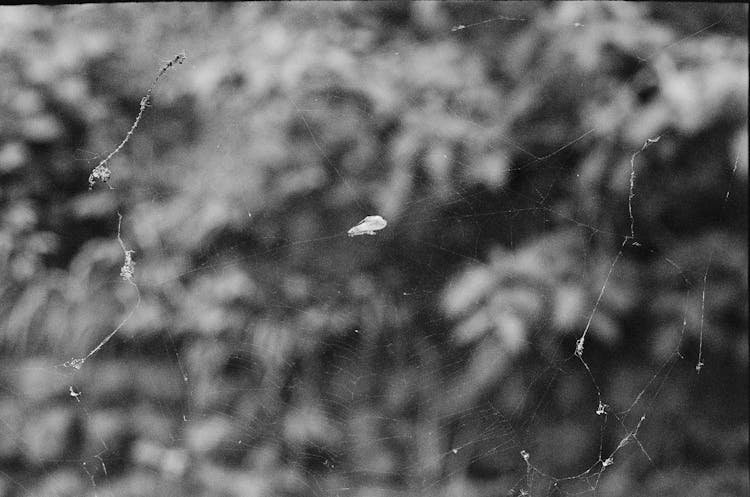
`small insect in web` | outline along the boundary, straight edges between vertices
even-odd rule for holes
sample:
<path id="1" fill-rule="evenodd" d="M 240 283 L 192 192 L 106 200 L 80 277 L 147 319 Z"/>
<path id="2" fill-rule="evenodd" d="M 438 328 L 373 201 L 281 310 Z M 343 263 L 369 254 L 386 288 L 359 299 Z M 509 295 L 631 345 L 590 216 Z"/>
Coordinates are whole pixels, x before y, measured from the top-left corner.
<path id="1" fill-rule="evenodd" d="M 387 225 L 387 221 L 382 217 L 378 215 L 368 216 L 363 219 L 356 225 L 350 229 L 349 229 L 347 233 L 349 237 L 352 237 L 360 235 L 375 235 L 375 232 L 384 229 Z"/>

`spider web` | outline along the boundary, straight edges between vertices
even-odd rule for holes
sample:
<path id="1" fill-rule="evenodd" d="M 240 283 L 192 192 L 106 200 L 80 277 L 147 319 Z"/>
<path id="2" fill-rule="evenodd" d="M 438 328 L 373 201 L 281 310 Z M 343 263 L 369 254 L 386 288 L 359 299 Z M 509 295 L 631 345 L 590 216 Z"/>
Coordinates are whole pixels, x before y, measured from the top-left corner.
<path id="1" fill-rule="evenodd" d="M 637 34 L 644 19 L 628 5 L 480 6 L 474 10 L 427 2 L 407 8 L 423 32 L 374 44 L 374 19 L 365 7 L 286 6 L 284 24 L 273 20 L 277 7 L 234 6 L 233 15 L 267 28 L 268 45 L 314 46 L 285 62 L 272 52 L 257 59 L 287 75 L 278 107 L 265 108 L 266 93 L 242 90 L 243 60 L 223 61 L 231 77 L 222 81 L 212 61 L 240 45 L 253 54 L 252 37 L 185 41 L 174 52 L 187 54 L 183 65 L 164 73 L 172 52 L 154 65 L 145 59 L 132 79 L 137 117 L 111 133 L 114 152 L 78 150 L 80 169 L 110 165 L 109 188 L 87 192 L 104 213 L 114 213 L 101 246 L 84 246 L 68 270 L 79 278 L 61 291 L 73 305 L 57 316 L 58 335 L 19 346 L 3 371 L 4 394 L 25 404 L 27 411 L 0 410 L 3 449 L 0 469 L 0 495 L 91 495 L 518 496 L 631 495 L 665 495 L 678 475 L 696 481 L 696 492 L 706 491 L 701 468 L 671 460 L 670 417 L 713 419 L 688 404 L 683 392 L 705 393 L 714 380 L 734 392 L 721 374 L 726 360 L 714 299 L 725 289 L 711 286 L 746 248 L 731 239 L 695 247 L 679 247 L 679 233 L 655 229 L 660 195 L 690 205 L 695 187 L 668 180 L 686 134 L 699 132 L 691 122 L 662 122 L 645 111 L 613 128 L 606 116 L 628 114 L 625 96 L 644 76 L 689 61 L 696 42 L 721 27 L 731 12 L 682 34 L 662 34 L 629 48 L 636 63 L 615 89 L 602 90 L 582 79 L 575 94 L 600 91 L 613 99 L 568 122 L 555 122 L 568 95 L 544 91 L 550 81 L 564 80 L 567 63 L 604 71 L 587 48 L 614 18 L 631 19 Z M 486 43 L 488 34 L 511 39 L 525 31 L 543 33 L 525 48 L 547 64 L 518 67 L 517 82 L 500 99 L 472 80 L 475 60 L 456 46 Z M 727 151 L 703 138 L 691 153 L 711 158 L 718 190 L 708 199 L 717 227 L 731 225 L 730 215 L 747 216 L 737 188 L 746 187 L 747 160 L 740 149 Z M 215 26 L 228 22 L 225 13 L 179 5 L 158 12 L 195 29 L 197 13 L 216 15 Z M 746 393 L 732 393 L 720 412 L 736 411 L 728 428 L 747 427 Z M 373 236 L 348 237 L 347 230 L 369 215 L 382 215 L 389 224 Z M 87 16 L 150 22 L 127 8 L 78 7 Z M 741 470 L 719 482 L 727 495 L 742 495 L 749 485 Z M 314 49 L 331 49 L 332 65 L 297 70 Z M 564 54 L 543 38 L 581 35 L 578 53 Z M 356 18 L 357 38 L 338 37 L 331 15 Z M 203 120 L 194 136 L 175 129 L 190 106 Z M 148 140 L 178 134 L 178 143 L 169 154 L 158 153 Z M 747 444 L 717 464 L 728 471 L 747 460 Z M 361 133 L 384 136 L 387 152 L 362 142 Z M 25 305 L 17 300 L 4 316 L 10 331 Z M 268 172 L 267 184 L 254 183 L 262 170 L 279 159 L 289 165 Z M 282 151 L 272 135 L 289 133 L 295 150 Z M 402 102 L 393 97 L 388 77 L 407 87 Z M 36 407 L 40 421 L 24 425 L 20 415 Z M 131 40 L 134 59 L 154 48 Z M 265 117 L 261 127 L 242 113 L 249 107 Z M 273 69 L 264 70 L 257 85 L 274 85 Z M 569 194 L 591 187 L 590 197 L 567 201 Z M 381 18 L 399 26 L 400 8 Z M 180 100 L 181 92 L 195 93 L 198 104 Z M 269 143 L 266 157 L 249 141 Z M 382 115 L 398 115 L 398 123 L 382 124 Z M 168 39 L 169 27 L 152 28 Z M 672 314 L 646 318 L 662 308 Z"/>

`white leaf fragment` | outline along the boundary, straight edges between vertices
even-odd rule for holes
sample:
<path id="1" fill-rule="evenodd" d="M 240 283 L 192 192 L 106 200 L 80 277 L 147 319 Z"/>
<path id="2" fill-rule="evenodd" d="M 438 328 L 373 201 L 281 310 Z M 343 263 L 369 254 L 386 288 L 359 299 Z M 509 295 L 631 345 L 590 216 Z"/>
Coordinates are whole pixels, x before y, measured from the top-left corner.
<path id="1" fill-rule="evenodd" d="M 387 221 L 382 217 L 378 215 L 374 215 L 372 216 L 367 216 L 356 225 L 350 229 L 347 233 L 349 237 L 352 237 L 360 235 L 375 235 L 375 232 L 384 229 L 387 225 Z"/>

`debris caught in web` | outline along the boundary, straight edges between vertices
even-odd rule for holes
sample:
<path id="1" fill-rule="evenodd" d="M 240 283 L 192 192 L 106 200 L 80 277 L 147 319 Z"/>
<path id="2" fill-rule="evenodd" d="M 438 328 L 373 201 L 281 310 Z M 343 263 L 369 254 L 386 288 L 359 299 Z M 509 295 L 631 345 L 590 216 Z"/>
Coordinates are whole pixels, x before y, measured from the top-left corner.
<path id="1" fill-rule="evenodd" d="M 125 250 L 124 255 L 124 262 L 121 268 L 120 273 L 121 278 L 126 281 L 132 282 L 134 275 L 135 267 L 135 262 L 133 259 L 134 250 Z"/>
<path id="2" fill-rule="evenodd" d="M 350 229 L 347 233 L 349 237 L 352 237 L 360 235 L 375 235 L 375 232 L 384 229 L 387 225 L 387 221 L 382 217 L 378 215 L 371 216 L 368 216 L 363 219 L 356 225 Z"/>
<path id="3" fill-rule="evenodd" d="M 133 260 L 134 250 L 127 249 L 121 237 L 121 229 L 122 215 L 118 212 L 118 227 L 117 238 L 124 254 L 124 262 L 121 268 L 120 273 L 121 278 L 129 283 L 134 284 L 133 280 L 135 269 L 135 261 Z"/>
<path id="4" fill-rule="evenodd" d="M 152 94 L 159 80 L 165 72 L 174 66 L 183 63 L 187 57 L 183 54 L 178 54 L 162 66 L 147 92 L 140 102 L 139 111 L 131 127 L 117 147 L 104 158 L 92 171 L 88 180 L 90 191 L 99 182 L 104 183 L 111 187 L 108 183 L 112 174 L 107 164 L 128 142 L 138 126 L 146 109 L 149 105 Z"/>
<path id="5" fill-rule="evenodd" d="M 118 222 L 117 239 L 121 247 L 124 254 L 124 263 L 120 270 L 120 275 L 122 279 L 132 285 L 136 291 L 137 299 L 135 304 L 129 313 L 114 330 L 109 333 L 101 342 L 84 357 L 78 358 L 74 358 L 64 363 L 63 366 L 70 367 L 80 370 L 84 363 L 92 356 L 96 353 L 125 325 L 140 306 L 141 298 L 140 290 L 134 280 L 135 262 L 133 258 L 135 251 L 127 249 L 121 236 L 121 230 L 122 216 L 118 211 Z M 71 388 L 71 395 L 73 395 L 72 386 Z"/>
<path id="6" fill-rule="evenodd" d="M 89 177 L 89 189 L 92 189 L 94 185 L 98 182 L 108 183 L 108 182 L 111 177 L 111 171 L 104 163 L 101 163 L 93 169 Z"/>
<path id="7" fill-rule="evenodd" d="M 75 391 L 74 387 L 72 385 L 70 386 L 69 387 L 69 395 L 74 398 L 77 402 L 81 402 L 79 398 L 81 394 L 81 392 L 79 392 Z"/>

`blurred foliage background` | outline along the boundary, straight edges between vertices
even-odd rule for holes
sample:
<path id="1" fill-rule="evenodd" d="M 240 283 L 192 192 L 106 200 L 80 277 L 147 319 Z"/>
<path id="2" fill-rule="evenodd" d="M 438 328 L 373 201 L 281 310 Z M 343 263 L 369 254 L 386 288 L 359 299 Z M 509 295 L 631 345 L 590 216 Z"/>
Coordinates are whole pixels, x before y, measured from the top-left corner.
<path id="1" fill-rule="evenodd" d="M 252 4 L 133 4 L 0 8 L 0 496 L 414 496 L 545 495 L 742 496 L 748 494 L 747 5 L 646 3 L 312 3 Z M 113 188 L 86 189 L 89 171 L 123 139 L 159 66 L 183 51 L 188 61 L 165 74 L 133 138 L 111 162 Z M 117 239 L 117 212 L 123 214 L 122 239 L 135 255 L 140 304 L 123 328 L 78 371 L 61 365 L 92 350 L 136 304 L 136 291 L 117 277 L 124 256 Z M 616 453 L 614 464 L 592 478 L 550 479 L 580 474 L 614 449 L 646 413 L 637 440 Z M 345 231 L 369 214 L 383 215 L 390 225 L 374 237 L 347 238 Z M 588 329 L 584 355 L 596 384 L 572 353 L 583 330 Z M 597 385 L 610 415 L 597 417 Z M 701 330 L 704 370 L 695 374 Z M 634 166 L 632 240 L 628 203 Z M 519 451 L 526 450 L 535 469 L 529 471 Z"/>

